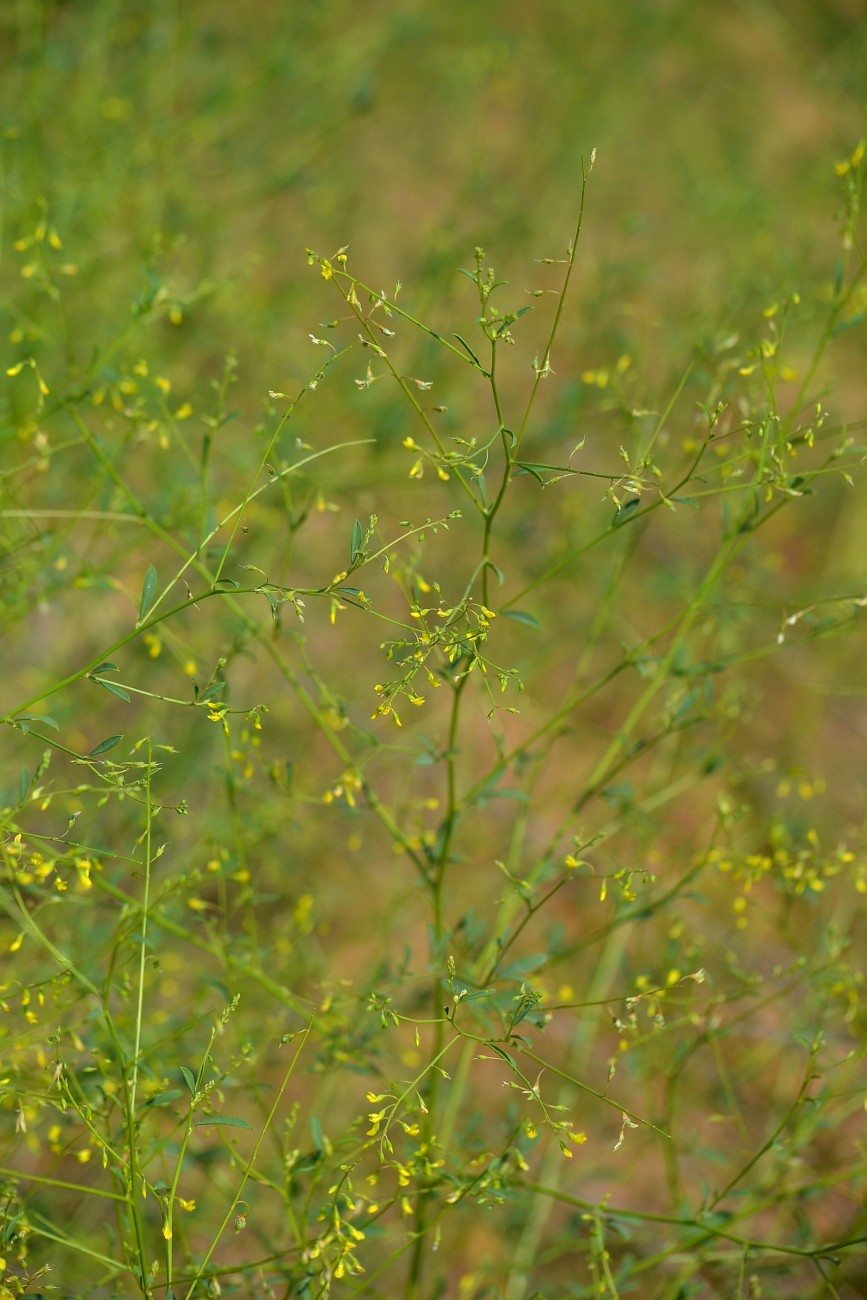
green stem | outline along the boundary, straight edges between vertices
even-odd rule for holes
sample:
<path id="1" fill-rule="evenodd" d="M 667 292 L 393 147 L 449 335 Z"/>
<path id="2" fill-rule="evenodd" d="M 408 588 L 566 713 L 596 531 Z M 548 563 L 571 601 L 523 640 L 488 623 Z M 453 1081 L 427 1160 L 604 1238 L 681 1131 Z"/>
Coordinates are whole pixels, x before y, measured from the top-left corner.
<path id="1" fill-rule="evenodd" d="M 208 1264 L 237 1208 L 247 1183 L 252 1175 L 262 1145 L 270 1129 L 299 1057 L 312 1028 L 312 1018 L 300 1034 L 298 1043 L 289 1066 L 284 1075 L 262 1128 L 249 1158 L 244 1167 L 243 1173 L 229 1206 L 201 1261 L 196 1270 L 184 1300 L 190 1300 L 202 1279 Z"/>

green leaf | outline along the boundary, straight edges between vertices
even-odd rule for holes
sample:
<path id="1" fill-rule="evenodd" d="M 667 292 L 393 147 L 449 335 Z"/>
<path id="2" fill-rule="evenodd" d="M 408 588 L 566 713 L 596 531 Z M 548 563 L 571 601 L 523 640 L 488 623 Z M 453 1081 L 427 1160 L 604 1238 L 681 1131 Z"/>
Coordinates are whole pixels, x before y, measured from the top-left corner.
<path id="1" fill-rule="evenodd" d="M 500 798 L 506 798 L 528 803 L 530 797 L 527 792 L 511 788 L 500 789 L 496 788 L 504 774 L 496 770 L 480 787 L 474 801 L 482 808 L 489 799 Z"/>
<path id="2" fill-rule="evenodd" d="M 207 702 L 221 694 L 226 689 L 226 683 L 223 681 L 219 681 L 209 686 L 198 698 L 200 702 Z"/>
<path id="3" fill-rule="evenodd" d="M 535 465 L 527 462 L 516 462 L 517 475 L 524 473 L 530 474 L 543 486 L 545 486 L 545 481 Z M 542 468 L 550 468 L 546 466 Z"/>
<path id="4" fill-rule="evenodd" d="M 145 1102 L 146 1107 L 155 1107 L 165 1105 L 184 1096 L 183 1090 L 177 1088 L 167 1090 L 156 1095 Z"/>
<path id="5" fill-rule="evenodd" d="M 118 672 L 119 670 L 117 665 L 110 661 L 104 661 L 92 670 L 89 675 L 92 677 L 105 672 Z"/>
<path id="6" fill-rule="evenodd" d="M 535 616 L 525 611 L 517 610 L 506 610 L 502 612 L 502 616 L 523 625 L 536 629 L 541 628 L 541 624 Z"/>
<path id="7" fill-rule="evenodd" d="M 126 702 L 130 702 L 130 696 L 124 689 L 112 683 L 94 676 L 93 680 L 114 695 Z"/>
<path id="8" fill-rule="evenodd" d="M 353 525 L 351 537 L 351 546 L 350 550 L 351 558 L 351 564 L 354 565 L 361 552 L 363 533 L 362 527 L 360 522 L 357 518 Z"/>
<path id="9" fill-rule="evenodd" d="M 612 527 L 620 527 L 634 517 L 634 513 L 640 503 L 639 497 L 633 497 L 617 510 L 612 522 Z"/>
<path id="10" fill-rule="evenodd" d="M 123 734 L 119 734 L 110 736 L 101 742 L 94 748 L 90 752 L 90 756 L 97 756 L 107 752 L 116 746 L 123 738 Z"/>
<path id="11" fill-rule="evenodd" d="M 60 730 L 59 725 L 54 718 L 47 715 L 28 714 L 26 715 L 19 715 L 12 720 L 17 725 L 32 722 L 38 722 L 56 731 Z M 30 728 L 25 725 L 21 729 L 28 732 Z"/>
<path id="12" fill-rule="evenodd" d="M 548 959 L 548 953 L 535 953 L 519 959 L 499 972 L 499 978 L 506 979 L 518 979 L 544 965 Z"/>
<path id="13" fill-rule="evenodd" d="M 23 1218 L 24 1210 L 17 1212 L 14 1216 L 6 1218 L 3 1227 L 3 1245 L 5 1247 L 14 1240 L 14 1231 L 18 1223 Z"/>
<path id="14" fill-rule="evenodd" d="M 249 1129 L 252 1127 L 247 1121 L 237 1118 L 216 1116 L 218 1117 L 204 1118 L 196 1121 L 194 1127 L 210 1126 L 225 1126 Z"/>
<path id="15" fill-rule="evenodd" d="M 180 1066 L 180 1072 L 186 1084 L 191 1096 L 195 1096 L 197 1090 L 196 1087 L 195 1077 L 192 1071 L 186 1067 Z"/>
<path id="16" fill-rule="evenodd" d="M 725 672 L 727 666 L 726 662 L 721 660 L 700 661 L 690 664 L 672 664 L 672 676 L 687 677 L 704 676 Z"/>
<path id="17" fill-rule="evenodd" d="M 835 326 L 831 332 L 831 337 L 835 337 L 840 334 L 862 323 L 866 317 L 863 311 L 839 321 Z"/>
<path id="18" fill-rule="evenodd" d="M 489 569 L 490 568 L 497 578 L 499 587 L 503 585 L 505 581 L 505 575 L 502 570 L 492 560 L 486 560 L 485 563 Z"/>
<path id="19" fill-rule="evenodd" d="M 459 342 L 479 369 L 484 371 L 482 364 L 473 349 L 461 335 L 457 333 L 453 333 L 453 337 Z M 462 272 L 475 282 L 475 276 L 471 275 L 468 272 L 464 271 Z"/>
<path id="20" fill-rule="evenodd" d="M 155 566 L 151 564 L 148 569 L 144 580 L 141 597 L 139 617 L 139 623 L 144 621 L 153 603 L 156 592 L 158 578 Z"/>

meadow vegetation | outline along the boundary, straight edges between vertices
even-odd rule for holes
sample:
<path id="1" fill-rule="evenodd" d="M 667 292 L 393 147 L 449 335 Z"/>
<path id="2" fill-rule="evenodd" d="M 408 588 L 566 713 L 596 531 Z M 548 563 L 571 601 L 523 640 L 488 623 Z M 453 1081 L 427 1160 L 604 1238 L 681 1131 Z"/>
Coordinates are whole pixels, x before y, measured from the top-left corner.
<path id="1" fill-rule="evenodd" d="M 864 608 L 864 149 L 858 73 L 865 37 L 847 5 L 699 4 L 527 6 L 313 5 L 21 0 L 1 10 L 0 200 L 3 696 L 0 736 L 0 1297 L 488 1297 L 859 1297 L 867 1279 L 864 1121 Z"/>

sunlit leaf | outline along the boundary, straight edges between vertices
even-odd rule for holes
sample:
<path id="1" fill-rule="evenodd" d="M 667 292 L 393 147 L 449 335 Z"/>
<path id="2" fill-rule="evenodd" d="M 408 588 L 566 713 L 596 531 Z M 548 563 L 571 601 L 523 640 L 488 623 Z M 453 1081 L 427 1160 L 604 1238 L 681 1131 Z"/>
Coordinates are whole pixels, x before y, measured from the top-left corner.
<path id="1" fill-rule="evenodd" d="M 157 583 L 157 572 L 155 566 L 151 564 L 146 573 L 142 589 L 139 616 L 139 622 L 143 622 L 153 603 L 156 591 Z"/>

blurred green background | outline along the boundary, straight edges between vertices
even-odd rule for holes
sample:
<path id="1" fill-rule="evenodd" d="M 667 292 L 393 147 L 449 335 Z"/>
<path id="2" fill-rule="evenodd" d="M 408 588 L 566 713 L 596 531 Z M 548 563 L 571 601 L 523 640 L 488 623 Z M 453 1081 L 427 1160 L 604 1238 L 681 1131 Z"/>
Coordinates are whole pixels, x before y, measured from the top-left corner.
<path id="1" fill-rule="evenodd" d="M 509 283 L 510 306 L 556 281 L 536 259 L 562 256 L 575 224 L 583 159 L 596 149 L 573 293 L 533 446 L 563 461 L 590 434 L 586 464 L 605 470 L 630 425 L 630 408 L 667 402 L 698 343 L 708 352 L 741 334 L 749 348 L 764 329 L 763 309 L 811 285 L 792 328 L 796 362 L 828 301 L 840 242 L 835 161 L 849 157 L 863 130 L 867 23 L 858 0 L 8 0 L 0 5 L 0 335 L 6 368 L 34 356 L 49 387 L 99 398 L 88 416 L 158 518 L 196 537 L 196 465 L 183 460 L 184 430 L 197 451 L 228 355 L 237 356 L 224 407 L 235 416 L 216 433 L 210 480 L 220 511 L 243 497 L 273 410 L 270 390 L 294 394 L 322 360 L 308 336 L 322 332 L 339 305 L 304 250 L 330 255 L 346 243 L 359 279 L 391 288 L 417 319 L 470 335 L 477 306 L 457 268 L 471 266 L 475 245 Z M 135 720 L 90 682 L 46 703 L 65 725 L 64 741 L 88 751 L 112 730 L 150 731 L 182 752 L 166 762 L 165 788 L 194 815 L 173 821 L 167 912 L 198 892 L 231 919 L 231 959 L 267 967 L 312 998 L 341 975 L 427 996 L 425 907 L 385 832 L 346 807 L 328 821 L 321 794 L 341 776 L 316 730 L 274 676 L 265 654 L 210 606 L 181 616 L 164 643 L 124 651 L 124 677 L 183 698 L 226 657 L 232 704 L 270 702 L 262 750 L 253 735 L 224 747 L 218 729 L 196 712 L 137 702 Z M 7 708 L 77 667 L 129 628 L 147 564 L 171 571 L 152 542 L 120 522 L 48 524 L 15 512 L 126 509 L 51 397 L 35 411 L 32 371 L 3 384 L 0 407 Z M 783 799 L 795 839 L 816 825 L 829 846 L 863 836 L 865 723 L 857 639 L 800 645 L 789 656 L 767 661 L 759 654 L 715 714 L 728 778 L 754 814 L 758 841 Z M 356 393 L 357 357 L 304 406 L 280 451 L 297 435 L 316 445 L 375 438 L 372 449 L 321 462 L 323 492 L 340 510 L 319 517 L 307 483 L 291 499 L 265 496 L 238 553 L 277 581 L 323 583 L 346 563 L 350 521 L 380 510 L 384 529 L 405 513 L 440 513 L 456 502 L 407 480 L 405 405 L 384 387 Z M 725 609 L 700 629 L 711 654 L 750 622 L 743 644 L 773 643 L 781 609 L 814 593 L 862 595 L 865 513 L 837 482 L 732 572 Z M 682 604 L 716 538 L 692 533 L 686 513 L 664 518 L 625 579 L 605 651 L 641 640 Z M 351 613 L 329 641 L 326 610 L 309 610 L 299 675 L 361 746 L 373 703 L 381 634 Z M 525 727 L 552 714 L 566 688 L 609 573 L 589 560 L 543 592 L 544 648 L 501 635 L 514 656 L 544 666 L 526 701 Z M 528 478 L 502 517 L 507 596 L 604 525 L 614 509 L 598 492 L 546 497 L 544 512 Z M 725 890 L 644 928 L 623 962 L 624 977 L 705 960 L 736 940 Z M 618 685 L 591 709 L 535 787 L 529 857 L 547 841 L 625 704 Z M 690 795 L 660 821 L 638 812 L 607 862 L 684 867 L 711 819 L 719 784 Z M 514 808 L 489 803 L 461 842 L 469 870 L 449 903 L 449 922 L 499 896 L 492 862 L 511 831 Z M 491 404 L 424 338 L 396 343 L 409 371 L 434 380 L 453 410 L 448 428 L 488 436 Z M 759 1112 L 791 1094 L 795 1066 L 780 1057 L 784 1010 L 768 1030 L 736 1044 L 738 1081 Z M 867 392 L 859 332 L 842 335 L 814 386 L 831 391 L 834 426 L 862 426 Z M 436 825 L 424 799 L 430 769 L 408 762 L 409 742 L 389 731 L 373 765 L 407 825 Z M 156 1012 L 207 1004 L 223 971 L 168 941 Z M 749 956 L 770 969 L 852 921 L 850 895 L 779 938 L 769 918 Z M 582 905 L 563 910 L 563 956 L 551 978 L 586 988 L 594 980 L 597 949 L 569 953 L 584 938 Z M 124 852 L 139 829 L 134 808 L 108 806 L 83 832 Z M 325 1071 L 366 1034 L 351 1019 L 326 1027 L 316 1063 Z M 519 325 L 516 355 L 525 374 L 544 337 L 551 299 Z M 286 1006 L 249 1005 L 247 1032 L 264 1040 L 285 1024 Z M 463 536 L 438 537 L 422 555 L 462 576 Z M 673 422 L 672 457 L 694 430 L 695 405 L 705 394 L 689 387 Z M 13 791 L 30 744 L 16 732 L 4 736 L 4 783 Z M 588 1057 L 601 1087 L 611 1034 L 587 1018 Z M 87 900 L 94 952 L 108 949 L 117 915 Z M 721 1102 L 703 1074 L 687 1102 L 695 1127 Z M 467 766 L 490 760 L 491 741 L 481 711 Z M 614 791 L 588 828 L 629 810 L 629 792 Z M 296 550 L 284 524 L 293 511 L 310 510 L 311 522 Z M 630 1179 L 604 1153 L 594 1190 Z M 624 1064 L 619 1080 L 640 1092 L 655 1068 Z M 622 384 L 601 388 L 590 376 L 629 358 Z M 708 758 L 700 741 L 671 756 L 671 771 Z M 690 1188 L 712 1175 L 715 1152 L 696 1155 Z M 848 1159 L 846 1132 L 829 1136 L 829 1163 Z M 414 973 L 403 979 L 398 949 L 414 944 Z M 209 943 L 208 914 L 180 918 Z M 636 1143 L 633 1192 L 647 1193 Z M 781 777 L 810 793 L 777 794 Z M 155 375 L 172 382 L 164 410 Z M 153 430 L 170 430 L 167 458 Z"/>
<path id="2" fill-rule="evenodd" d="M 356 3 L 334 0 L 313 4 L 156 0 L 17 0 L 1 6 L 0 325 L 10 364 L 34 354 L 50 385 L 60 374 L 117 390 L 142 349 L 152 371 L 169 377 L 173 412 L 220 379 L 229 352 L 239 360 L 226 404 L 242 421 L 220 435 L 212 472 L 225 489 L 246 472 L 249 431 L 260 419 L 267 390 L 295 393 L 319 359 L 308 340 L 338 309 L 304 256 L 308 246 L 325 255 L 349 243 L 353 272 L 376 286 L 404 282 L 404 305 L 422 321 L 471 332 L 476 306 L 458 269 L 481 244 L 518 305 L 536 301 L 518 339 L 528 365 L 546 328 L 548 298 L 528 299 L 525 291 L 555 283 L 535 259 L 561 256 L 575 224 L 582 157 L 597 149 L 573 297 L 561 337 L 556 384 L 545 391 L 546 441 L 567 452 L 593 423 L 615 434 L 624 404 L 663 404 L 700 340 L 706 348 L 736 334 L 753 343 L 765 307 L 821 280 L 829 286 L 839 249 L 834 161 L 848 156 L 862 131 L 867 25 L 855 0 L 747 0 L 727 5 L 690 0 L 619 3 Z M 377 438 L 377 474 L 387 473 L 382 453 L 407 433 L 403 410 L 377 388 L 354 425 L 341 401 L 323 393 L 322 427 Z M 28 480 L 34 386 L 24 379 L 4 386 L 0 407 L 11 474 L 6 481 L 11 508 Z M 857 332 L 840 339 L 819 381 L 834 387 L 834 420 L 861 419 L 867 392 Z M 581 377 L 630 358 L 627 390 L 609 401 Z M 864 532 L 853 517 L 832 551 L 848 581 Z M 792 346 L 815 329 L 822 296 L 813 294 L 796 315 Z M 367 465 L 357 460 L 346 508 L 369 509 Z M 142 468 L 181 509 L 191 488 Z M 412 362 L 445 377 L 436 349 L 417 344 Z M 57 230 L 62 249 L 32 243 L 40 222 Z M 467 398 L 458 420 L 488 419 Z M 24 543 L 14 524 L 7 541 L 13 556 Z M 201 397 L 188 429 L 201 436 Z M 38 582 L 23 565 L 12 580 Z M 55 443 L 63 416 L 45 426 Z M 48 487 L 43 504 L 62 505 Z"/>
<path id="3" fill-rule="evenodd" d="M 2 197 L 5 275 L 16 275 L 11 242 L 34 223 L 34 197 L 42 195 L 79 271 L 67 345 L 94 344 L 86 323 L 122 321 L 146 263 L 165 270 L 182 293 L 208 280 L 217 294 L 166 346 L 192 369 L 219 361 L 229 345 L 240 352 L 245 375 L 275 384 L 290 368 L 311 314 L 302 257 L 308 243 L 324 254 L 349 241 L 355 266 L 388 284 L 397 278 L 439 299 L 477 243 L 492 250 L 506 275 L 560 248 L 571 231 L 579 187 L 579 156 L 599 149 L 581 267 L 582 366 L 620 335 L 665 355 L 704 329 L 793 289 L 826 260 L 835 243 L 828 159 L 845 156 L 861 132 L 867 30 L 856 0 L 750 0 L 724 5 L 692 0 L 617 3 L 376 3 L 180 3 L 176 0 L 15 0 L 2 6 L 4 148 Z"/>
<path id="4" fill-rule="evenodd" d="M 432 326 L 471 334 L 478 305 L 458 267 L 471 265 L 476 244 L 509 283 L 506 305 L 538 308 L 521 322 L 504 395 L 516 396 L 546 333 L 552 299 L 525 296 L 557 280 L 537 259 L 562 256 L 575 223 L 582 158 L 597 148 L 572 298 L 538 415 L 533 454 L 563 463 L 584 436 L 583 467 L 607 471 L 618 442 L 630 439 L 635 406 L 663 409 L 698 344 L 706 352 L 740 336 L 735 351 L 750 348 L 765 327 L 762 310 L 809 286 L 788 330 L 796 367 L 817 331 L 840 252 L 836 161 L 848 157 L 862 130 L 867 24 L 854 0 L 620 3 L 386 3 L 246 4 L 168 0 L 20 0 L 0 7 L 2 125 L 0 319 L 9 364 L 34 355 L 49 385 L 95 392 L 94 425 L 123 454 L 143 496 L 167 522 L 196 511 L 196 463 L 208 401 L 235 417 L 215 434 L 209 474 L 219 509 L 237 502 L 274 409 L 268 390 L 295 394 L 323 357 L 311 344 L 341 307 L 304 254 L 349 244 L 352 272 L 375 286 L 404 282 L 403 305 Z M 135 601 L 144 567 L 169 562 L 126 525 L 49 525 L 6 519 L 8 655 L 28 693 L 95 651 L 128 616 L 107 591 L 120 580 Z M 276 581 L 321 583 L 342 566 L 351 518 L 379 510 L 387 527 L 409 508 L 442 512 L 444 501 L 406 479 L 407 411 L 385 384 L 359 396 L 346 370 L 301 408 L 288 433 L 322 445 L 368 437 L 376 443 L 316 466 L 342 516 L 313 523 L 314 542 L 289 551 L 283 521 L 305 501 L 266 498 L 241 551 Z M 733 597 L 768 611 L 761 634 L 774 635 L 781 601 L 859 592 L 867 537 L 862 514 L 834 483 L 791 532 L 786 522 Z M 32 371 L 3 385 L 6 507 L 125 509 L 52 399 L 35 415 Z M 833 725 L 850 739 L 829 741 L 828 710 L 804 706 L 795 725 L 786 701 L 816 669 L 789 662 L 760 686 L 759 748 L 774 734 L 782 762 L 820 769 L 845 803 L 846 789 L 824 765 L 847 772 L 859 725 L 851 715 Z M 683 543 L 674 518 L 639 562 L 617 632 L 627 640 L 653 626 L 703 563 L 697 538 Z M 532 487 L 518 483 L 506 529 L 514 549 L 509 595 L 611 508 L 600 496 L 554 503 L 558 528 L 545 536 Z M 488 437 L 489 405 L 426 338 L 398 340 L 406 370 L 436 381 L 448 432 Z M 813 388 L 832 390 L 834 427 L 862 419 L 867 391 L 858 330 L 839 338 Z M 561 594 L 545 596 L 566 671 L 605 575 L 592 563 L 563 573 Z M 173 649 L 176 672 L 189 655 L 205 673 L 226 648 L 201 619 Z M 701 384 L 686 387 L 672 446 L 692 435 Z M 42 439 L 63 450 L 63 474 L 47 473 Z M 336 653 L 329 668 L 351 690 L 355 663 Z M 171 446 L 159 447 L 147 422 L 172 418 Z M 222 400 L 215 394 L 230 353 L 238 359 Z M 368 636 L 372 672 L 382 671 L 375 628 Z M 59 248 L 33 237 L 40 227 L 57 231 Z M 591 380 L 602 369 L 613 377 L 604 390 Z"/>

